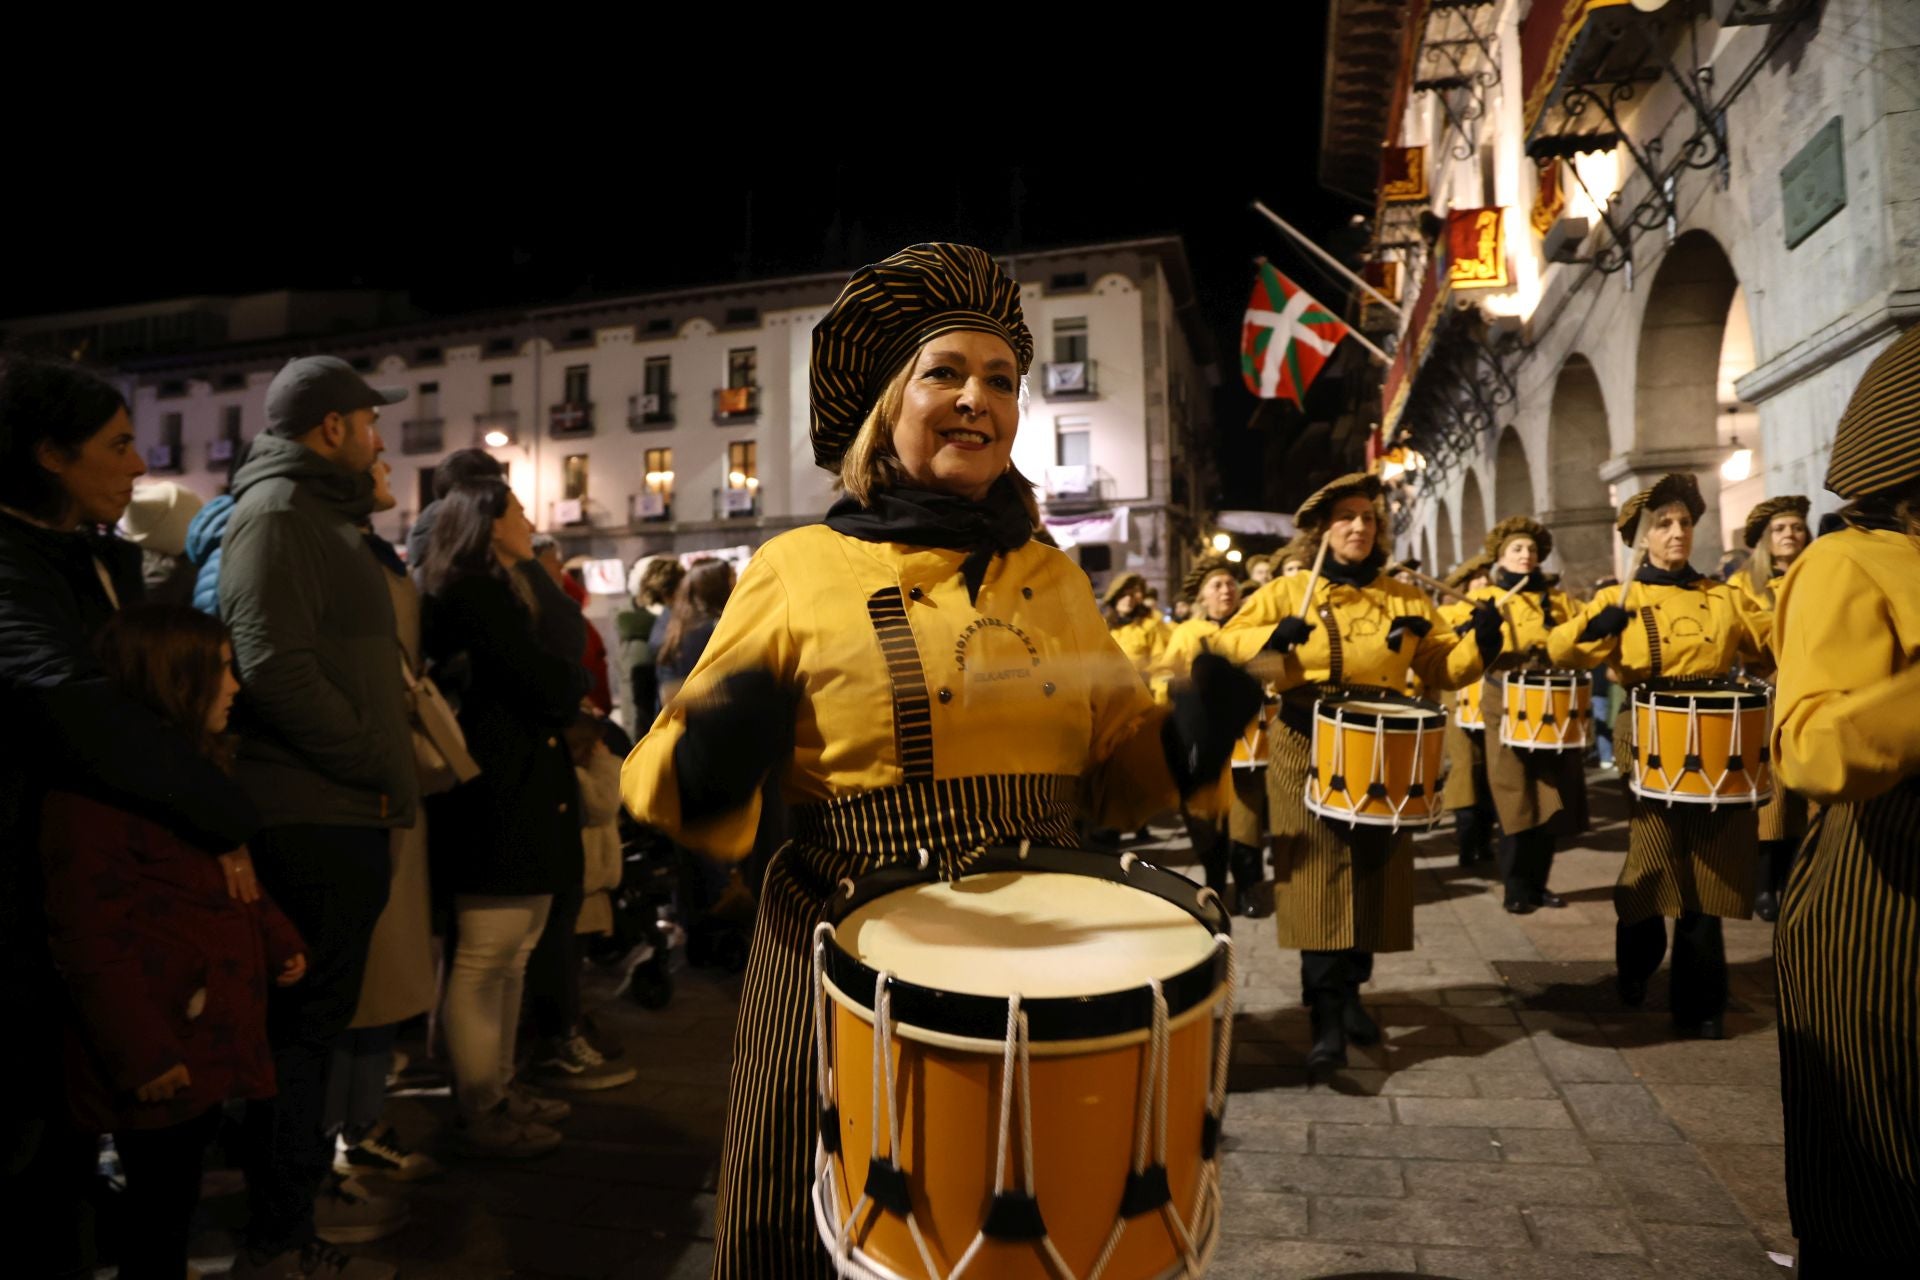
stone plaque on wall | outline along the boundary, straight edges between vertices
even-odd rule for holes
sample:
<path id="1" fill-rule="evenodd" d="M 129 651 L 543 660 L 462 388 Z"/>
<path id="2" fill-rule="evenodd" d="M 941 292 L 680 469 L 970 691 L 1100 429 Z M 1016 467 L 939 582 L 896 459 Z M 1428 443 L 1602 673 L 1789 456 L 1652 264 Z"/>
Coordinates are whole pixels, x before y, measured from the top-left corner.
<path id="1" fill-rule="evenodd" d="M 1781 170 L 1784 233 L 1787 248 L 1793 249 L 1846 205 L 1846 190 L 1841 117 L 1835 116 Z"/>

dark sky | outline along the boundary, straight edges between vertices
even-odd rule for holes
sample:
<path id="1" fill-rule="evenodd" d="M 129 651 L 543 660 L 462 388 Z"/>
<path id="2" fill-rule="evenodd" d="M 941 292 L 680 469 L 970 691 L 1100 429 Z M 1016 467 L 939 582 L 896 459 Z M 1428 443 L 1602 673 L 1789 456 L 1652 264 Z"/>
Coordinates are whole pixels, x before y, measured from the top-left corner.
<path id="1" fill-rule="evenodd" d="M 7 201 L 0 218 L 11 252 L 0 261 L 0 314 L 19 315 L 192 294 L 363 285 L 403 290 L 433 314 L 764 275 L 846 269 L 921 239 L 962 239 L 998 250 L 1014 247 L 1016 192 L 1020 247 L 1035 248 L 1174 231 L 1183 234 L 1223 361 L 1216 417 L 1229 506 L 1255 501 L 1262 440 L 1245 428 L 1255 403 L 1239 386 L 1236 342 L 1256 254 L 1265 254 L 1321 298 L 1333 292 L 1322 274 L 1247 207 L 1258 197 L 1322 241 L 1359 209 L 1316 185 L 1325 7 L 1299 5 L 1280 42 L 1241 67 L 1223 62 L 1236 40 L 1223 28 L 1193 50 L 1168 48 L 1118 77 L 1089 76 L 1068 95 L 988 96 L 1009 126 L 953 132 L 900 115 L 826 125 L 806 118 L 807 90 L 798 91 L 791 119 L 777 106 L 744 104 L 740 126 L 692 135 L 675 112 L 640 111 L 617 97 L 556 110 L 418 124 L 390 117 L 342 127 L 342 152 L 327 159 L 312 122 L 240 136 L 209 152 L 127 149 L 121 199 L 100 201 L 56 182 L 39 201 Z M 1135 58 L 1154 55 L 1154 36 L 1133 34 Z"/>

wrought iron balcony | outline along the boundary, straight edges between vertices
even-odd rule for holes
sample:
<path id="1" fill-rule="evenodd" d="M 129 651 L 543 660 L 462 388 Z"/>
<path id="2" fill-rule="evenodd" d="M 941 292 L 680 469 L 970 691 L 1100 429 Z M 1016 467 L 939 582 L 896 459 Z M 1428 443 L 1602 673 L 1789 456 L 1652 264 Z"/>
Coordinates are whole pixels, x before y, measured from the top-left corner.
<path id="1" fill-rule="evenodd" d="M 714 422 L 719 425 L 727 425 L 756 419 L 760 411 L 759 387 L 755 385 L 717 389 L 713 394 L 713 412 Z"/>
<path id="2" fill-rule="evenodd" d="M 644 431 L 673 425 L 675 421 L 674 408 L 676 397 L 671 391 L 655 393 L 644 393 L 629 398 L 628 426 L 631 431 Z"/>
<path id="3" fill-rule="evenodd" d="M 551 438 L 562 439 L 587 437 L 594 434 L 593 413 L 594 405 L 589 402 L 570 402 L 549 406 L 549 434 Z"/>
<path id="4" fill-rule="evenodd" d="M 401 452 L 408 455 L 435 453 L 444 450 L 444 419 L 439 417 L 404 420 L 401 425 Z"/>
<path id="5" fill-rule="evenodd" d="M 1090 360 L 1068 362 L 1052 362 L 1043 364 L 1043 397 L 1050 401 L 1092 399 L 1097 397 L 1096 364 Z"/>

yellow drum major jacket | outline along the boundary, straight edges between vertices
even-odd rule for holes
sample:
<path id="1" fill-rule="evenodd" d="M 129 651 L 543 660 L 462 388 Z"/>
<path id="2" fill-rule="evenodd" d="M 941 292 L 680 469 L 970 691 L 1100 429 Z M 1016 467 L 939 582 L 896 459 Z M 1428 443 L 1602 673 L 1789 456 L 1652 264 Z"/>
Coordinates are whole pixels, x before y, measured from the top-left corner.
<path id="1" fill-rule="evenodd" d="M 1726 585 L 1705 575 L 1683 586 L 1631 582 L 1624 586 L 1626 610 L 1632 615 L 1623 633 L 1588 641 L 1579 638 L 1590 620 L 1606 606 L 1622 602 L 1623 586 L 1603 587 L 1586 607 L 1548 633 L 1549 659 L 1558 667 L 1590 669 L 1612 660 L 1629 686 L 1660 678 L 1702 678 L 1726 675 L 1739 659 L 1756 660 L 1761 656 L 1745 614 Z M 1650 644 L 1648 618 L 1658 642 Z"/>
<path id="2" fill-rule="evenodd" d="M 1168 645 L 1172 629 L 1157 613 L 1143 608 L 1134 617 L 1109 631 L 1113 639 L 1143 679 L 1148 679 L 1155 664 Z"/>
<path id="3" fill-rule="evenodd" d="M 911 822 L 935 829 L 946 809 L 997 810 L 994 830 L 1018 830 L 1020 805 L 1069 796 L 1096 824 L 1130 830 L 1178 802 L 1158 733 L 1165 715 L 1113 639 L 1079 568 L 1061 552 L 1033 541 L 991 562 L 974 602 L 959 575 L 964 552 L 861 541 L 819 525 L 784 533 L 759 549 L 742 575 L 707 648 L 675 703 L 665 709 L 622 767 L 622 794 L 633 816 L 714 857 L 738 859 L 751 852 L 760 803 L 697 822 L 682 822 L 672 751 L 684 728 L 684 702 L 702 697 L 730 672 L 761 666 L 798 690 L 793 758 L 780 779 L 785 800 L 797 807 L 822 806 L 889 789 L 911 789 Z"/>

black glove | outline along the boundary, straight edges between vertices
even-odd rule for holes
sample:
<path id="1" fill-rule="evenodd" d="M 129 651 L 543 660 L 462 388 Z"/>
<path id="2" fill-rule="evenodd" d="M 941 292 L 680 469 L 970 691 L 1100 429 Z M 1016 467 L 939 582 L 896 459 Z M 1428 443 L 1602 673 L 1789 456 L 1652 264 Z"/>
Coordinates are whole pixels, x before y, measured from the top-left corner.
<path id="1" fill-rule="evenodd" d="M 1579 643 L 1587 643 L 1621 634 L 1630 623 L 1632 615 L 1616 604 L 1608 604 L 1590 619 L 1578 638 Z"/>
<path id="2" fill-rule="evenodd" d="M 1502 614 L 1490 603 L 1484 601 L 1475 605 L 1464 627 L 1472 632 L 1484 665 L 1491 665 L 1500 653 L 1504 645 L 1504 630 Z"/>
<path id="3" fill-rule="evenodd" d="M 1264 693 L 1259 682 L 1219 654 L 1203 653 L 1194 660 L 1189 683 L 1176 688 L 1172 698 L 1172 713 L 1163 724 L 1162 741 L 1168 763 L 1182 796 L 1216 779 L 1229 758 L 1233 745 L 1263 705 Z"/>
<path id="4" fill-rule="evenodd" d="M 1314 628 L 1301 617 L 1290 615 L 1278 623 L 1265 645 L 1266 649 L 1281 653 L 1287 653 L 1305 641 Z"/>
<path id="5" fill-rule="evenodd" d="M 770 767 L 792 750 L 797 693 L 764 669 L 749 669 L 724 677 L 710 696 L 688 704 L 683 734 L 674 749 L 674 764 L 683 820 L 699 820 L 735 809 L 755 794 Z"/>
<path id="6" fill-rule="evenodd" d="M 1400 615 L 1390 625 L 1387 635 L 1387 646 L 1396 652 L 1400 650 L 1402 637 L 1411 634 L 1417 641 L 1426 637 L 1432 629 L 1431 621 L 1423 617 L 1411 615 Z"/>

